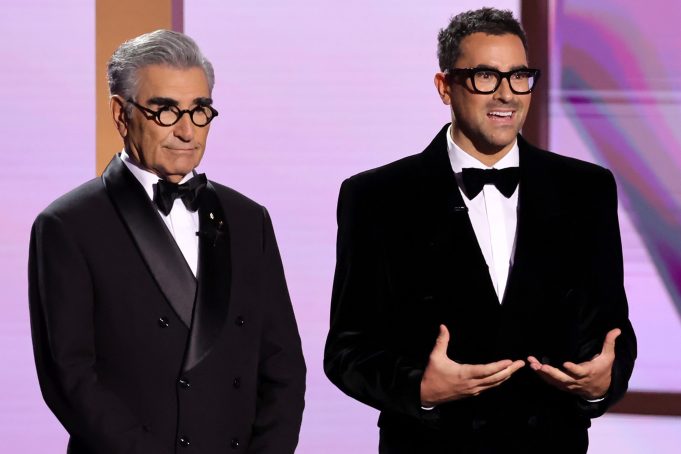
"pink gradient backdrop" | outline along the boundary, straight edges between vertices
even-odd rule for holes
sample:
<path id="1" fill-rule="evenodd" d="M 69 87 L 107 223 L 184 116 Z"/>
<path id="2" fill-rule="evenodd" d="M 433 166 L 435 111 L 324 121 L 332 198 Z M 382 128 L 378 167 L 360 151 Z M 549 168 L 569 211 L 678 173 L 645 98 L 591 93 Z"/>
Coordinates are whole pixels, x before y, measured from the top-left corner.
<path id="1" fill-rule="evenodd" d="M 482 5 L 484 1 L 387 1 L 271 0 L 247 1 L 192 0 L 185 2 L 185 31 L 196 39 L 215 65 L 217 80 L 214 96 L 220 116 L 213 125 L 202 169 L 213 179 L 229 185 L 267 206 L 272 214 L 303 339 L 309 371 L 307 405 L 298 453 L 372 453 L 377 447 L 376 412 L 348 398 L 329 384 L 323 374 L 321 365 L 334 263 L 336 196 L 341 181 L 352 174 L 421 150 L 449 117 L 433 89 L 432 78 L 437 68 L 435 53 L 436 33 L 453 13 Z M 105 76 L 94 71 L 94 0 L 6 0 L 0 15 L 0 89 L 3 151 L 0 155 L 0 280 L 4 310 L 0 322 L 0 349 L 3 367 L 0 377 L 0 436 L 3 452 L 42 453 L 65 452 L 66 434 L 41 400 L 33 363 L 27 310 L 26 273 L 29 228 L 36 214 L 54 198 L 94 175 L 94 79 Z M 669 318 L 663 302 L 649 310 L 647 282 L 659 280 L 635 233 L 623 218 L 624 228 L 626 257 L 635 261 L 627 267 L 632 317 L 645 347 L 633 382 L 638 389 L 676 389 L 679 384 L 666 368 L 664 343 L 670 328 L 678 336 L 678 319 Z M 608 416 L 594 422 L 591 452 L 674 452 L 681 441 L 681 421 L 673 418 Z M 595 161 L 588 141 L 583 140 L 567 117 L 556 109 L 555 148 Z M 519 1 L 493 1 L 494 6 L 518 10 Z M 667 319 L 664 331 L 654 329 Z M 658 284 L 655 295 L 665 296 Z"/>

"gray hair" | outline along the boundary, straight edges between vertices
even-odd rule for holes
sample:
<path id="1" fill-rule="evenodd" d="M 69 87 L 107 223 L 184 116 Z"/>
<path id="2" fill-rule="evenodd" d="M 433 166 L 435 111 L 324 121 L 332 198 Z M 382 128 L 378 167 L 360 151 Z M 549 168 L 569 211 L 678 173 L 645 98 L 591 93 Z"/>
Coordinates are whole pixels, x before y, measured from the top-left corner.
<path id="1" fill-rule="evenodd" d="M 438 35 L 438 58 L 441 71 L 452 68 L 461 53 L 460 45 L 463 38 L 477 32 L 493 35 L 513 34 L 520 38 L 527 54 L 528 48 L 526 35 L 521 25 L 514 17 L 511 11 L 492 8 L 488 7 L 461 13 L 451 18 L 448 27 L 441 29 Z"/>
<path id="2" fill-rule="evenodd" d="M 141 35 L 125 42 L 119 46 L 108 61 L 107 73 L 110 95 L 118 95 L 128 100 L 135 97 L 137 89 L 137 73 L 139 69 L 151 65 L 164 65 L 181 69 L 200 67 L 205 71 L 211 93 L 214 85 L 214 72 L 213 67 L 209 60 L 204 57 L 195 41 L 186 35 L 173 31 L 161 29 Z"/>

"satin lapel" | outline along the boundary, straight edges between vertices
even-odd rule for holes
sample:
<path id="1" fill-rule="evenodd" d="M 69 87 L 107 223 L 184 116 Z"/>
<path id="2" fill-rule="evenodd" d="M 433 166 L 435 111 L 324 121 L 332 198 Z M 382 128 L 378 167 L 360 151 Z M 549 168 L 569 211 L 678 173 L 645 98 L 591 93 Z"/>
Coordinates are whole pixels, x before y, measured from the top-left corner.
<path id="1" fill-rule="evenodd" d="M 446 255 L 443 259 L 443 263 L 450 261 L 456 261 L 466 270 L 467 284 L 481 292 L 480 299 L 498 305 L 498 301 L 488 269 L 455 177 L 447 151 L 447 135 L 448 125 L 446 125 L 423 152 L 424 166 L 424 188 L 423 201 L 430 206 L 429 212 L 434 216 L 432 220 L 434 239 L 435 244 L 444 245 L 444 250 L 439 252 Z M 451 291 L 458 290 L 452 286 Z"/>
<path id="2" fill-rule="evenodd" d="M 160 289 L 174 310 L 188 328 L 191 323 L 191 310 L 196 294 L 196 279 L 173 238 L 141 185 L 125 166 L 118 156 L 115 156 L 104 171 L 102 177 L 106 190 Z"/>
<path id="3" fill-rule="evenodd" d="M 220 201 L 214 188 L 209 182 L 201 197 L 201 202 L 199 210 L 199 220 L 200 224 L 199 239 L 198 290 L 188 350 L 183 367 L 184 371 L 188 371 L 198 364 L 208 353 L 222 329 L 228 310 L 231 282 L 231 256 L 229 230 Z"/>

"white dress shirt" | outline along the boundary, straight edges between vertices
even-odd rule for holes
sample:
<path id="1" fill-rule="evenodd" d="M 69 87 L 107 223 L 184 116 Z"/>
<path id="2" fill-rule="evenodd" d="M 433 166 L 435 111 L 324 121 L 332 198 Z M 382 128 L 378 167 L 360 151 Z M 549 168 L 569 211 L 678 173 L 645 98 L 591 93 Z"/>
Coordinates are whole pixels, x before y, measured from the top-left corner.
<path id="1" fill-rule="evenodd" d="M 198 237 L 197 235 L 199 224 L 198 212 L 192 212 L 187 209 L 181 199 L 174 199 L 174 203 L 170 212 L 167 216 L 159 211 L 158 212 L 166 226 L 175 240 L 186 261 L 196 278 L 197 274 L 198 260 Z M 143 186 L 149 198 L 153 201 L 154 190 L 154 186 L 159 180 L 158 176 L 138 166 L 123 149 L 121 153 L 120 158 L 126 166 Z M 179 183 L 184 183 L 193 177 L 194 173 L 190 172 Z"/>
<path id="2" fill-rule="evenodd" d="M 518 187 L 508 199 L 493 185 L 489 184 L 484 186 L 482 191 L 472 200 L 468 198 L 463 190 L 462 175 L 462 168 L 468 168 L 489 169 L 493 168 L 500 169 L 519 166 L 519 149 L 516 141 L 510 151 L 492 167 L 487 166 L 464 151 L 453 142 L 450 125 L 447 135 L 448 153 L 451 165 L 454 172 L 478 242 L 488 268 L 489 274 L 499 301 L 503 300 L 509 274 L 513 261 L 517 222 Z"/>

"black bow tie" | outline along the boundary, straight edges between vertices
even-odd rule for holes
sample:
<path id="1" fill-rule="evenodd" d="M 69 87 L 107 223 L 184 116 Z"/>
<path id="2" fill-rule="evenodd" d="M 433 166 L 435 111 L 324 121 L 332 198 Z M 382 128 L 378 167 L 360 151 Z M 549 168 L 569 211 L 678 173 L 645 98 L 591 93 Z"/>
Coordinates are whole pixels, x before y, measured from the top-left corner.
<path id="1" fill-rule="evenodd" d="M 155 186 L 154 197 L 154 201 L 158 209 L 166 216 L 170 213 L 175 199 L 180 198 L 188 210 L 195 211 L 199 208 L 199 201 L 201 193 L 206 186 L 207 182 L 206 176 L 202 173 L 195 176 L 185 183 L 181 184 L 174 183 L 164 180 L 159 180 Z"/>
<path id="2" fill-rule="evenodd" d="M 484 185 L 489 184 L 493 184 L 507 199 L 513 194 L 519 182 L 520 173 L 518 167 L 511 167 L 503 169 L 489 169 L 467 168 L 462 169 L 462 177 L 466 195 L 471 199 L 475 198 L 482 190 Z"/>

